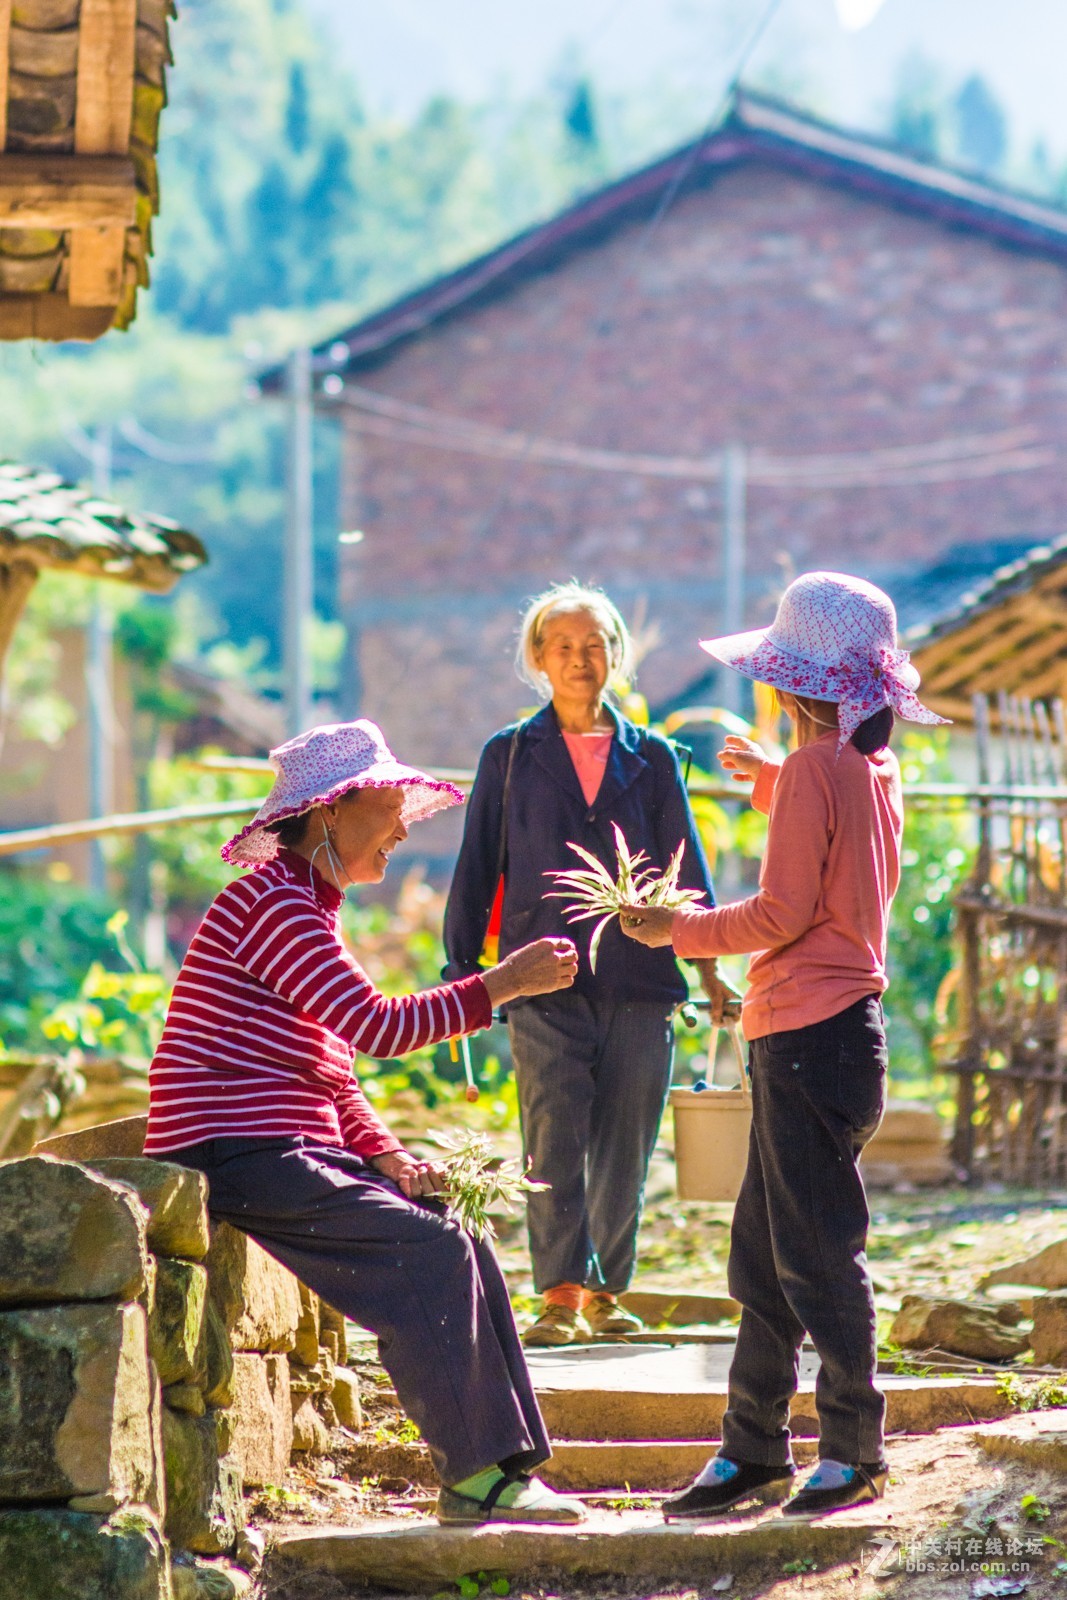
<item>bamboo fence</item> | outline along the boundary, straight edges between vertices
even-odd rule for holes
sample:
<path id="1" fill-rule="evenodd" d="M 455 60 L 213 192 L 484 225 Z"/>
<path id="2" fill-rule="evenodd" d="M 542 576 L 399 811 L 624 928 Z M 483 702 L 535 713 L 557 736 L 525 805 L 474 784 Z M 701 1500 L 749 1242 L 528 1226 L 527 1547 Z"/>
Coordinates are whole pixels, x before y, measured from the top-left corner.
<path id="1" fill-rule="evenodd" d="M 975 871 L 955 900 L 960 961 L 958 976 L 958 1021 L 951 1058 L 942 1064 L 958 1078 L 953 1158 L 971 1179 L 1040 1186 L 1062 1184 L 1067 1177 L 1067 794 L 1067 727 L 1063 705 L 1001 694 L 994 706 L 981 694 L 974 701 L 979 784 L 975 796 L 978 836 Z"/>

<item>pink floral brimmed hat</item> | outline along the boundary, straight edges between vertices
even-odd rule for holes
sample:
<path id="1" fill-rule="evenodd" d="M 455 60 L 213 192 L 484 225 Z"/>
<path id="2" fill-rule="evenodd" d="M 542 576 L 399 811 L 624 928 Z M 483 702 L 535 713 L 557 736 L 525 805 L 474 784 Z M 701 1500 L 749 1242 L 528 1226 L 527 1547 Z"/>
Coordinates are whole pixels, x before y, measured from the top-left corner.
<path id="1" fill-rule="evenodd" d="M 780 690 L 837 704 L 841 734 L 838 746 L 842 748 L 863 721 L 888 706 L 903 719 L 929 725 L 947 722 L 922 704 L 915 695 L 921 679 L 907 652 L 898 647 L 895 607 L 887 594 L 863 579 L 831 572 L 812 572 L 795 579 L 781 599 L 774 621 L 769 627 L 701 642 L 701 649 L 745 676 Z"/>
<path id="2" fill-rule="evenodd" d="M 235 865 L 258 866 L 273 860 L 279 848 L 279 841 L 268 825 L 332 802 L 353 789 L 369 787 L 401 787 L 404 791 L 402 818 L 406 824 L 425 819 L 437 811 L 463 802 L 464 796 L 457 787 L 397 761 L 389 749 L 379 728 L 368 720 L 319 726 L 299 735 L 270 752 L 270 763 L 276 775 L 273 787 L 254 818 L 221 849 L 222 858 Z"/>

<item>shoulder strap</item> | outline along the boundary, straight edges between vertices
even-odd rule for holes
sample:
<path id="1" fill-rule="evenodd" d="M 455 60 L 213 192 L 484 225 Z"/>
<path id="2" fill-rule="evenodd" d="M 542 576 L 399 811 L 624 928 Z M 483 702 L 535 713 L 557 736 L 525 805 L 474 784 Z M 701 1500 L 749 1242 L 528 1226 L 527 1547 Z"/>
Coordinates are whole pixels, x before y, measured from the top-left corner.
<path id="1" fill-rule="evenodd" d="M 503 878 L 507 852 L 507 827 L 508 805 L 514 761 L 519 737 L 528 724 L 524 721 L 516 727 L 510 740 L 502 796 L 502 813 L 497 865 L 496 882 Z"/>

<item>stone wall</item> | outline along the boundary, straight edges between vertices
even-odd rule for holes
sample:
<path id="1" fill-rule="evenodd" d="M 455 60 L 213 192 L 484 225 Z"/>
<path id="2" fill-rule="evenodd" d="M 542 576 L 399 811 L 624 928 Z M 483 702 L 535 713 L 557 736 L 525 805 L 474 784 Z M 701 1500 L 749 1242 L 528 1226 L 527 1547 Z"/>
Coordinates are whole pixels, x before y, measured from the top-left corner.
<path id="1" fill-rule="evenodd" d="M 358 1387 L 344 1367 L 344 1321 L 246 1236 L 225 1225 L 208 1227 L 206 1178 L 178 1165 L 135 1157 L 90 1156 L 81 1163 L 44 1154 L 0 1163 L 0 1598 L 45 1600 L 190 1600 L 202 1590 L 219 1595 L 223 1569 L 200 1561 L 243 1554 L 244 1489 L 283 1482 L 293 1454 L 326 1450 L 332 1426 L 359 1427 Z M 227 1569 L 232 1594 L 249 1583 L 237 1569 Z"/>

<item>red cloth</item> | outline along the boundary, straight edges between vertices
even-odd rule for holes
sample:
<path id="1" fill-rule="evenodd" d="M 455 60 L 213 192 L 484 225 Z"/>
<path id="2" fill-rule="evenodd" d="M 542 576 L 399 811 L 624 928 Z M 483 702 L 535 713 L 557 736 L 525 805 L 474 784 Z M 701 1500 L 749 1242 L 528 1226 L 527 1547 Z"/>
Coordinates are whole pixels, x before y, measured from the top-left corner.
<path id="1" fill-rule="evenodd" d="M 392 1000 L 381 995 L 342 943 L 338 915 L 342 896 L 297 854 L 283 849 L 272 863 L 230 884 L 217 896 L 196 933 L 177 980 L 163 1035 L 150 1069 L 150 1110 L 145 1155 L 156 1156 L 214 1137 L 278 1137 L 305 1134 L 346 1148 L 365 1159 L 402 1147 L 369 1104 L 353 1073 L 353 1051 L 389 1058 L 490 1024 L 492 1007 L 481 977 Z"/>
<path id="2" fill-rule="evenodd" d="M 676 913 L 672 926 L 674 952 L 687 959 L 753 952 L 741 1022 L 748 1039 L 807 1026 L 835 1015 L 863 997 L 884 992 L 887 985 L 885 962 L 888 913 L 899 882 L 903 811 L 899 765 L 890 750 L 867 758 L 849 743 L 837 754 L 837 733 L 830 733 L 790 754 L 780 768 L 769 762 L 761 770 L 751 799 L 755 808 L 769 813 L 770 825 L 757 895 L 711 910 L 685 909 Z"/>

